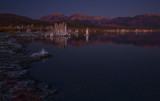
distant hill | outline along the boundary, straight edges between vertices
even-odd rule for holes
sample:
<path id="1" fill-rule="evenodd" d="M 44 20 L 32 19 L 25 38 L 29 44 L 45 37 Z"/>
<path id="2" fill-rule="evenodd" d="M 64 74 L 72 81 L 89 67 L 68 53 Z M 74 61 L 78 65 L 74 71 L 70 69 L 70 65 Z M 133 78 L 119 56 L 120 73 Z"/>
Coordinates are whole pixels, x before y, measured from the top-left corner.
<path id="1" fill-rule="evenodd" d="M 48 22 L 46 22 L 38 20 L 34 20 L 30 18 L 22 16 L 21 16 L 14 14 L 0 14 L 0 26 L 5 26 L 14 25 L 12 26 L 17 25 L 32 25 L 30 24 L 39 25 L 45 25 L 50 23 Z"/>
<path id="2" fill-rule="evenodd" d="M 59 13 L 55 13 L 51 15 L 47 15 L 40 18 L 41 21 L 54 22 L 64 22 L 69 21 L 68 17 L 63 15 L 64 14 Z"/>
<path id="3" fill-rule="evenodd" d="M 90 24 L 94 26 L 101 27 L 115 27 L 132 28 L 160 28 L 160 15 L 154 14 L 150 14 L 138 15 L 134 17 L 119 17 L 112 19 L 111 19 L 107 17 L 88 16 L 83 14 L 74 14 L 68 17 L 60 13 L 55 13 L 55 14 L 44 16 L 40 18 L 41 21 L 54 22 L 64 22 L 62 21 L 69 22 L 75 22 L 83 24 Z"/>
<path id="4" fill-rule="evenodd" d="M 160 28 L 160 15 L 154 14 L 145 14 L 143 15 L 138 15 L 134 17 L 121 17 L 115 18 L 109 21 L 107 24 L 111 24 L 116 25 L 123 27 L 129 27 L 134 28 L 132 27 L 137 28 Z"/>
<path id="5" fill-rule="evenodd" d="M 60 13 L 55 13 L 51 15 L 47 15 L 40 18 L 41 21 L 54 22 L 75 22 L 83 24 L 88 24 L 92 25 L 97 26 L 100 24 L 104 24 L 108 22 L 109 20 L 109 18 L 107 17 L 102 17 L 90 16 L 82 14 L 75 14 L 68 17 Z"/>
<path id="6" fill-rule="evenodd" d="M 66 22 L 67 21 L 68 27 L 82 27 L 80 28 L 85 27 L 95 27 L 92 25 L 88 24 L 78 23 L 70 21 L 64 20 L 60 19 L 62 18 L 64 19 L 63 15 L 57 14 L 53 15 L 56 16 L 58 16 L 54 18 L 54 22 L 49 20 L 50 19 L 52 19 L 48 16 L 43 18 L 48 20 L 37 20 L 22 16 L 21 16 L 14 14 L 0 14 L 0 26 L 7 26 L 11 25 L 15 26 L 20 25 L 30 25 L 32 24 L 40 26 L 41 25 L 48 25 L 46 26 L 54 25 L 55 22 L 64 22 L 62 21 Z"/>

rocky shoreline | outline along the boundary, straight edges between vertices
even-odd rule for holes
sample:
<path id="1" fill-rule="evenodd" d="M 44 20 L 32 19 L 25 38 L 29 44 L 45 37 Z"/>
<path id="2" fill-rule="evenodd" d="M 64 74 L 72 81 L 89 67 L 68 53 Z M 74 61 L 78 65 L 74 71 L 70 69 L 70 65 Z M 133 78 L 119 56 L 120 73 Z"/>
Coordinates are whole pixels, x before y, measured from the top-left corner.
<path id="1" fill-rule="evenodd" d="M 28 70 L 31 66 L 31 63 L 37 61 L 41 60 L 41 58 L 36 58 L 36 59 L 30 56 L 25 50 L 25 44 L 23 41 L 23 40 L 15 38 L 14 35 L 7 34 L 3 33 L 0 33 L 0 101 L 53 101 L 54 97 L 54 95 L 58 92 L 48 85 L 47 84 L 38 82 L 29 78 L 28 71 Z"/>

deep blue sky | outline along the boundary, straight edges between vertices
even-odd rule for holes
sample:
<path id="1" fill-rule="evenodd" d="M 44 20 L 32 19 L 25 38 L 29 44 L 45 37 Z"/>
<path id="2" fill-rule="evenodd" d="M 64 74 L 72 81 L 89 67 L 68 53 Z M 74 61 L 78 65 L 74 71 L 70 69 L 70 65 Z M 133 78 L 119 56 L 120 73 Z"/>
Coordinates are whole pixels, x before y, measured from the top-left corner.
<path id="1" fill-rule="evenodd" d="M 133 16 L 141 14 L 151 13 L 155 13 L 160 14 L 160 0 L 0 0 L 0 13 L 12 13 L 30 17 L 33 18 L 38 18 L 44 15 L 60 12 L 66 15 L 70 15 L 76 13 L 80 13 L 89 15 L 102 16 L 114 18 L 115 17 L 122 16 L 120 17 L 129 16 Z"/>

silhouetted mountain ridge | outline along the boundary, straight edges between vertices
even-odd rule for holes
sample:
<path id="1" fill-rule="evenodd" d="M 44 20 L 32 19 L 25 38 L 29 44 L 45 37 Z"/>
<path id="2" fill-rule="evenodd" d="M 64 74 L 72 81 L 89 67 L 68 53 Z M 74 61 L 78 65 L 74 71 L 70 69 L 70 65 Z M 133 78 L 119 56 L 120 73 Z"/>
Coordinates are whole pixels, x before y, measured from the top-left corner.
<path id="1" fill-rule="evenodd" d="M 156 14 L 147 14 L 137 15 L 133 17 L 119 17 L 111 19 L 107 17 L 87 16 L 89 15 L 79 14 L 74 14 L 68 17 L 63 15 L 64 14 L 59 13 L 55 13 L 55 14 L 44 16 L 40 18 L 40 20 L 50 22 L 61 22 L 65 21 L 66 22 L 70 21 L 71 22 L 75 22 L 87 24 L 91 24 L 98 27 L 117 27 L 134 28 L 160 28 L 160 15 Z"/>
<path id="2" fill-rule="evenodd" d="M 71 27 L 101 27 L 118 28 L 160 28 L 160 15 L 156 14 L 147 14 L 137 15 L 133 17 L 119 17 L 111 19 L 107 17 L 87 16 L 89 15 L 79 14 L 74 14 L 70 16 L 65 16 L 64 14 L 60 13 L 53 13 L 55 14 L 47 15 L 42 17 L 38 20 L 29 18 L 27 17 L 21 16 L 14 14 L 0 14 L 0 26 L 17 25 L 32 25 L 30 24 L 39 25 L 52 25 L 56 22 L 67 22 L 70 28 Z"/>
<path id="3" fill-rule="evenodd" d="M 54 23 L 55 22 L 65 21 L 66 22 L 67 20 L 68 27 L 82 27 L 80 28 L 87 27 L 93 27 L 93 26 L 88 24 L 78 23 L 70 21 L 69 22 L 67 18 L 66 21 L 64 18 L 66 17 L 62 14 L 58 13 L 50 15 L 50 16 L 45 17 L 43 18 L 47 20 L 46 21 L 44 20 L 38 20 L 29 18 L 24 16 L 20 16 L 15 14 L 9 14 L 4 13 L 0 14 L 0 26 L 10 26 L 8 25 L 16 26 L 21 25 L 19 26 L 23 25 L 27 25 L 27 26 L 32 24 L 36 26 L 42 26 L 40 25 L 48 26 L 52 25 L 53 27 Z M 54 21 L 54 22 L 51 22 L 50 19 L 53 19 Z M 53 17 L 54 16 L 56 17 Z"/>

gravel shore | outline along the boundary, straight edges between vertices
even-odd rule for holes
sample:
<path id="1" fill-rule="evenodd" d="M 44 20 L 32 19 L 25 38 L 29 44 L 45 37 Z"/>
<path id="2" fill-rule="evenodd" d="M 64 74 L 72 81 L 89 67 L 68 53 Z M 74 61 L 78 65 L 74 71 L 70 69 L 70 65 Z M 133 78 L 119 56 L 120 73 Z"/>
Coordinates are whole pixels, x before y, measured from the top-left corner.
<path id="1" fill-rule="evenodd" d="M 26 52 L 25 51 L 25 44 L 27 44 L 23 42 L 23 40 L 15 38 L 14 35 L 7 34 L 3 33 L 0 33 L 0 101 L 53 101 L 54 99 L 54 97 L 57 92 L 56 90 L 55 90 L 47 84 L 38 82 L 29 78 L 28 71 L 29 67 L 30 68 L 33 61 L 41 60 L 41 58 L 33 58 Z"/>

